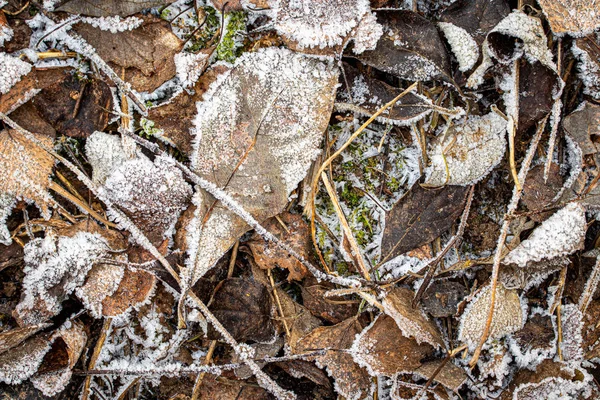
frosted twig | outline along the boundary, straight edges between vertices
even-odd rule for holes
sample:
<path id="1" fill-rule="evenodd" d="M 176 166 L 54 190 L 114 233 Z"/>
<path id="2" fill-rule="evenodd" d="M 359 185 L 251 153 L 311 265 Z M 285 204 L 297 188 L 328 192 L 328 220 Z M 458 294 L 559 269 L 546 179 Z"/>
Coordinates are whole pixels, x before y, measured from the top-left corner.
<path id="1" fill-rule="evenodd" d="M 472 368 L 477 364 L 483 346 L 487 340 L 491 326 L 494 312 L 499 272 L 503 249 L 512 215 L 515 211 L 521 197 L 523 185 L 520 188 L 515 185 L 512 196 L 504 216 L 493 260 L 493 264 L 491 281 L 490 306 L 484 331 L 483 331 L 479 342 L 468 365 Z M 548 119 L 548 114 L 542 121 L 541 121 L 528 149 L 527 153 L 521 165 L 518 177 L 519 182 L 524 185 L 526 177 Z"/>

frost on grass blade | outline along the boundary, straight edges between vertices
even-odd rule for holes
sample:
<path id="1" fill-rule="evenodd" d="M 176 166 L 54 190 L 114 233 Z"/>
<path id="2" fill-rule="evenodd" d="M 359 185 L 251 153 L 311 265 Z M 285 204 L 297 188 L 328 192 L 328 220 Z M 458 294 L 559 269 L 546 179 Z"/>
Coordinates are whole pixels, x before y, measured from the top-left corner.
<path id="1" fill-rule="evenodd" d="M 325 61 L 279 48 L 272 47 L 253 53 L 246 53 L 239 58 L 233 68 L 218 78 L 204 95 L 204 101 L 198 103 L 198 113 L 194 121 L 196 138 L 192 157 L 192 167 L 199 175 L 220 187 L 260 223 L 283 210 L 288 201 L 288 197 L 305 175 L 310 165 L 319 153 L 319 146 L 330 116 L 338 73 L 337 66 L 330 60 Z M 194 282 L 213 266 L 216 261 L 250 228 L 243 220 L 203 191 L 199 191 L 194 197 L 196 216 L 187 227 L 188 237 L 188 259 L 184 282 Z"/>
<path id="2" fill-rule="evenodd" d="M 517 291 L 507 289 L 500 283 L 496 289 L 495 304 L 492 323 L 490 328 L 488 340 L 500 338 L 506 335 L 513 333 L 522 328 L 525 318 L 519 297 Z M 458 337 L 460 341 L 468 345 L 469 349 L 474 349 L 478 343 L 487 321 L 490 307 L 491 291 L 491 287 L 488 285 L 482 289 L 478 295 L 469 303 L 461 318 Z"/>
<path id="3" fill-rule="evenodd" d="M 470 185 L 484 178 L 501 160 L 504 155 L 506 144 L 505 134 L 508 122 L 494 112 L 480 117 L 476 116 L 469 117 L 463 124 L 451 126 L 446 133 L 436 140 L 428 152 L 431 164 L 427 171 L 426 185 L 441 186 L 446 184 L 455 185 Z"/>
<path id="4" fill-rule="evenodd" d="M 522 242 L 505 257 L 503 261 L 506 264 L 516 264 L 521 267 L 525 267 L 530 262 L 535 262 L 562 256 L 570 254 L 583 248 L 583 243 L 587 226 L 585 216 L 585 210 L 583 206 L 577 203 L 571 203 L 558 211 L 550 217 L 539 226 L 533 232 L 526 240 Z"/>
<path id="5" fill-rule="evenodd" d="M 23 76 L 28 74 L 31 71 L 32 65 L 26 62 L 17 57 L 13 57 L 6 53 L 0 51 L 0 94 L 6 94 L 16 83 L 20 81 Z"/>

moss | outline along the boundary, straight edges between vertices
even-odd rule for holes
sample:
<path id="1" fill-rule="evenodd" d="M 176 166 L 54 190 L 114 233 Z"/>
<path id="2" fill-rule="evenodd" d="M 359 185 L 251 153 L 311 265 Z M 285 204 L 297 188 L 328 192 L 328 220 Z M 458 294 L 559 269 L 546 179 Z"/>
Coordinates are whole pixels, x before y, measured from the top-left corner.
<path id="1" fill-rule="evenodd" d="M 245 13 L 239 11 L 226 14 L 225 20 L 227 24 L 225 28 L 225 34 L 222 40 L 219 44 L 216 50 L 216 59 L 231 62 L 241 55 L 243 49 L 236 40 L 236 36 L 246 31 L 246 18 Z"/>

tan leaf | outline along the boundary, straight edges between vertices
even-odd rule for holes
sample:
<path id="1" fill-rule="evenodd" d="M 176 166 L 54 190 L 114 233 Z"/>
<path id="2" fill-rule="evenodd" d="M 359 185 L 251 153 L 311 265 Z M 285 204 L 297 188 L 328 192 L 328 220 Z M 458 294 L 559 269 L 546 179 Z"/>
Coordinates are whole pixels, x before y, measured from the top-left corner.
<path id="1" fill-rule="evenodd" d="M 592 32 L 600 26 L 600 1 L 594 0 L 537 0 L 547 18 L 553 33 L 559 36 L 566 34 L 577 36 L 583 36 Z"/>
<path id="2" fill-rule="evenodd" d="M 467 379 L 465 371 L 451 362 L 447 362 L 435 376 L 434 381 L 439 382 L 440 383 L 453 392 L 457 392 L 460 387 L 464 384 Z M 430 379 L 443 362 L 441 359 L 436 361 L 431 361 L 423 363 L 420 367 L 415 370 L 415 373 L 422 376 L 427 379 Z"/>
<path id="3" fill-rule="evenodd" d="M 421 360 L 433 354 L 434 348 L 427 344 L 419 344 L 413 339 L 407 338 L 398 327 L 394 319 L 384 314 L 380 314 L 376 319 L 357 336 L 351 349 L 352 357 L 356 363 L 366 368 L 372 376 L 383 375 L 390 377 L 399 372 L 413 371 L 422 365 Z"/>
<path id="4" fill-rule="evenodd" d="M 39 335 L 26 340 L 18 346 L 6 352 L 0 354 L 0 381 L 10 384 L 17 384 L 22 382 L 32 376 L 38 369 L 44 357 L 51 347 L 51 342 L 46 335 Z"/>
<path id="5" fill-rule="evenodd" d="M 40 330 L 45 328 L 51 325 L 46 323 L 44 324 L 34 325 L 12 329 L 4 332 L 0 333 L 0 354 L 18 345 Z"/>
<path id="6" fill-rule="evenodd" d="M 0 181 L 0 193 L 8 193 L 20 198 L 35 202 L 46 218 L 50 218 L 48 189 L 54 161 L 52 157 L 38 146 L 15 131 L 11 130 L 2 130 L 0 134 L 0 171 L 3 171 L 3 177 Z M 46 136 L 34 134 L 38 140 L 51 149 L 54 141 Z"/>
<path id="7" fill-rule="evenodd" d="M 495 304 L 492 322 L 489 332 L 488 340 L 500 338 L 505 335 L 513 333 L 522 328 L 525 319 L 517 291 L 505 289 L 503 285 L 499 284 L 496 290 Z M 491 289 L 489 285 L 482 289 L 478 295 L 471 301 L 461 318 L 459 330 L 459 340 L 466 344 L 472 349 L 477 345 L 479 341 L 487 321 L 489 310 L 491 294 Z"/>
<path id="8" fill-rule="evenodd" d="M 414 338 L 419 344 L 424 342 L 429 344 L 436 348 L 445 348 L 445 344 L 437 327 L 433 321 L 428 319 L 419 305 L 417 308 L 412 307 L 412 302 L 414 298 L 414 292 L 407 288 L 396 287 L 389 292 L 382 302 L 386 314 L 393 318 L 404 336 L 408 338 Z"/>
<path id="9" fill-rule="evenodd" d="M 112 296 L 118 288 L 123 277 L 126 273 L 125 268 L 121 266 L 101 263 L 95 264 L 87 275 L 85 283 L 81 287 L 77 288 L 75 292 L 77 296 L 82 302 L 85 307 L 93 317 L 98 318 L 102 317 L 102 310 L 103 300 L 108 296 Z"/>
<path id="10" fill-rule="evenodd" d="M 327 369 L 328 374 L 334 378 L 336 391 L 349 400 L 357 400 L 369 396 L 373 390 L 372 383 L 368 373 L 354 362 L 352 355 L 337 350 L 344 350 L 350 348 L 355 337 L 362 329 L 357 320 L 353 317 L 333 326 L 321 327 L 315 329 L 299 341 L 296 351 L 298 353 L 307 352 L 321 349 L 332 348 L 325 355 L 316 357 L 316 362 L 319 367 Z"/>
<path id="11" fill-rule="evenodd" d="M 148 272 L 141 270 L 127 270 L 123 276 L 116 291 L 112 295 L 108 296 L 102 300 L 102 314 L 105 316 L 114 316 L 122 314 L 131 308 L 144 303 L 151 298 L 154 293 L 156 284 L 156 277 Z"/>

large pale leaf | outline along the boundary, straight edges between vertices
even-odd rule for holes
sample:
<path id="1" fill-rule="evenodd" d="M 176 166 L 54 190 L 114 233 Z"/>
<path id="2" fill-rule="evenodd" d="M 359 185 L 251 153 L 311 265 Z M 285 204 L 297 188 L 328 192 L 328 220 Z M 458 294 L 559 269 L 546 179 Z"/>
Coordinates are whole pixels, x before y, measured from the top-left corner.
<path id="1" fill-rule="evenodd" d="M 600 26 L 600 1 L 594 0 L 537 0 L 547 18 L 553 32 L 558 35 L 570 34 L 576 36 L 582 36 L 590 33 Z"/>
<path id="2" fill-rule="evenodd" d="M 198 114 L 195 121 L 196 144 L 192 158 L 192 167 L 199 174 L 223 189 L 249 212 L 257 221 L 262 221 L 281 212 L 288 201 L 288 197 L 305 175 L 311 163 L 319 152 L 319 146 L 331 112 L 338 72 L 334 63 L 277 48 L 267 48 L 254 53 L 247 53 L 238 59 L 233 69 L 225 73 L 211 85 L 202 102 L 198 103 Z M 193 283 L 206 272 L 249 228 L 236 214 L 217 203 L 206 192 L 200 191 L 195 195 L 196 216 L 188 226 L 188 250 L 191 256 L 188 262 L 187 279 Z"/>
<path id="3" fill-rule="evenodd" d="M 124 16 L 128 16 L 139 12 L 145 9 L 165 5 L 173 2 L 173 0 L 105 0 L 101 1 L 79 0 L 69 0 L 55 10 L 59 11 L 96 17 L 107 17 L 115 15 Z"/>

